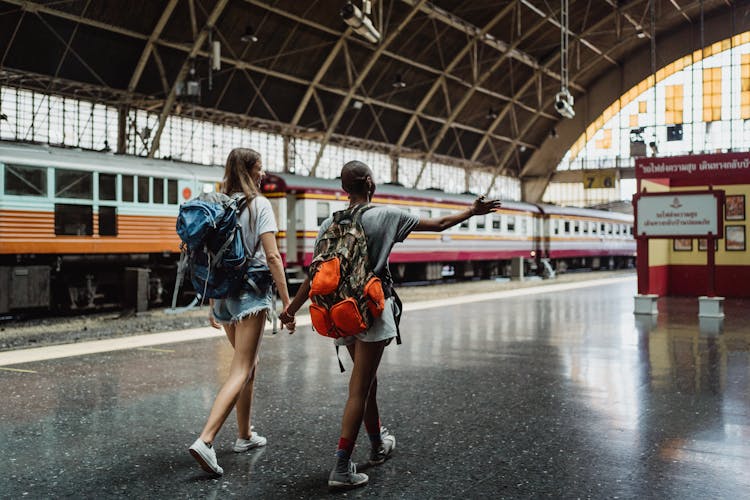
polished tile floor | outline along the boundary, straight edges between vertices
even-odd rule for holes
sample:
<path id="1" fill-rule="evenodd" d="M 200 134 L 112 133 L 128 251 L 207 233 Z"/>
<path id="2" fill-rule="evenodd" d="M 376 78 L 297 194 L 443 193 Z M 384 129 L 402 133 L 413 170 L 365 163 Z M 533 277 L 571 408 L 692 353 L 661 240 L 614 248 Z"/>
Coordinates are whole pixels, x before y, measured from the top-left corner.
<path id="1" fill-rule="evenodd" d="M 385 465 L 369 469 L 370 484 L 347 497 L 426 498 L 749 498 L 750 494 L 750 310 L 749 301 L 727 301 L 724 324 L 699 326 L 696 299 L 659 299 L 660 314 L 655 320 L 633 316 L 634 278 L 559 292 L 538 291 L 505 299 L 408 311 L 403 320 L 403 345 L 388 347 L 379 371 L 382 422 L 398 437 L 396 453 Z M 265 335 L 256 397 L 255 426 L 270 441 L 266 449 L 239 455 L 230 450 L 237 428 L 232 415 L 215 444 L 226 475 L 217 479 L 203 474 L 186 451 L 200 430 L 232 355 L 227 340 L 217 338 L 14 365 L 0 372 L 0 438 L 4 459 L 0 461 L 0 498 L 86 497 L 175 498 L 306 498 L 327 496 L 326 481 L 337 439 L 348 374 L 340 375 L 331 343 L 303 327 L 294 335 Z M 366 459 L 366 436 L 360 435 L 354 458 Z"/>

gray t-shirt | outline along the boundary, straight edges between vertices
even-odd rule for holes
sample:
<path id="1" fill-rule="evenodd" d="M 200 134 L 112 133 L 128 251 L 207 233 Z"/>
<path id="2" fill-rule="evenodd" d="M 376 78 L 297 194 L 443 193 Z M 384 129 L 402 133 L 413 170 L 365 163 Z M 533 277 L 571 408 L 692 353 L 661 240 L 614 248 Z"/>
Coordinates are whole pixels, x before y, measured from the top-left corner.
<path id="1" fill-rule="evenodd" d="M 364 231 L 367 237 L 368 253 L 374 273 L 387 283 L 393 282 L 388 265 L 388 258 L 395 243 L 403 241 L 419 222 L 419 218 L 403 210 L 388 206 L 374 206 L 363 214 L 361 221 Z M 332 222 L 332 216 L 322 222 L 318 235 L 318 239 Z"/>
<path id="2" fill-rule="evenodd" d="M 268 266 L 265 252 L 262 245 L 259 241 L 260 235 L 269 232 L 277 233 L 278 229 L 273 212 L 272 207 L 268 199 L 258 194 L 251 203 L 248 209 L 243 210 L 240 215 L 240 221 L 243 237 L 246 245 L 251 255 L 257 244 L 257 251 L 251 265 L 256 266 Z M 251 216 L 253 220 L 251 224 Z"/>

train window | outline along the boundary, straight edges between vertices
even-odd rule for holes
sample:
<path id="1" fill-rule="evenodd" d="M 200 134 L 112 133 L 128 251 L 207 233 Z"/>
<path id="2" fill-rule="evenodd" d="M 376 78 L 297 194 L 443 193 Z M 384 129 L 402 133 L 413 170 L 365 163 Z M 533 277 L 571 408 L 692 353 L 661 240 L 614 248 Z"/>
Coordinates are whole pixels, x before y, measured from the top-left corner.
<path id="1" fill-rule="evenodd" d="M 578 221 L 574 221 L 573 226 L 573 230 L 574 234 L 579 234 L 580 232 L 580 222 Z"/>
<path id="2" fill-rule="evenodd" d="M 584 234 L 588 234 L 589 232 L 589 222 L 587 221 L 583 221 L 582 224 L 582 233 Z"/>
<path id="3" fill-rule="evenodd" d="M 501 216 L 499 215 L 493 215 L 492 218 L 492 229 L 495 230 L 500 230 L 501 228 Z"/>
<path id="4" fill-rule="evenodd" d="M 520 221 L 520 234 L 524 235 L 528 234 L 528 222 L 526 218 L 521 218 Z"/>
<path id="5" fill-rule="evenodd" d="M 91 205 L 79 205 L 55 204 L 55 235 L 71 235 L 80 236 L 93 235 L 93 210 Z"/>
<path id="6" fill-rule="evenodd" d="M 508 216 L 507 219 L 507 232 L 515 232 L 515 228 L 516 224 L 515 220 L 515 216 Z"/>
<path id="7" fill-rule="evenodd" d="M 608 223 L 607 225 L 608 233 L 609 235 L 613 234 L 613 225 Z"/>
<path id="8" fill-rule="evenodd" d="M 5 194 L 10 195 L 37 196 L 47 196 L 47 181 L 46 168 L 10 165 L 6 165 L 4 178 L 5 184 Z"/>
<path id="9" fill-rule="evenodd" d="M 317 218 L 317 225 L 320 226 L 323 222 L 325 220 L 329 217 L 330 211 L 330 204 L 327 202 L 317 202 L 316 206 Z"/>
<path id="10" fill-rule="evenodd" d="M 164 179 L 160 178 L 153 178 L 153 203 L 158 204 L 164 204 Z"/>
<path id="11" fill-rule="evenodd" d="M 419 209 L 419 211 L 418 215 L 420 219 L 430 219 L 431 217 L 431 210 L 427 209 Z"/>
<path id="12" fill-rule="evenodd" d="M 116 207 L 101 206 L 99 209 L 98 225 L 99 223 L 99 235 L 104 236 L 117 236 L 117 211 Z"/>
<path id="13" fill-rule="evenodd" d="M 598 224 L 594 222 L 592 222 L 591 225 L 591 232 L 592 234 L 596 234 L 597 232 Z"/>
<path id="14" fill-rule="evenodd" d="M 55 196 L 62 198 L 93 199 L 93 176 L 92 172 L 61 169 L 55 169 Z"/>
<path id="15" fill-rule="evenodd" d="M 138 203 L 148 203 L 150 199 L 150 195 L 149 191 L 150 185 L 150 178 L 143 176 L 138 176 L 137 180 L 138 192 Z"/>
<path id="16" fill-rule="evenodd" d="M 167 179 L 167 203 L 175 205 L 178 204 L 178 187 L 177 180 L 173 179 Z"/>
<path id="17" fill-rule="evenodd" d="M 123 202 L 134 202 L 134 176 L 130 175 L 123 175 L 121 179 L 122 185 L 122 194 L 121 198 Z"/>
<path id="18" fill-rule="evenodd" d="M 110 174 L 101 174 L 100 172 L 98 181 L 99 189 L 99 200 L 116 200 L 116 175 Z"/>
<path id="19" fill-rule="evenodd" d="M 554 220 L 550 220 L 551 227 L 553 228 L 553 233 L 556 235 L 560 234 L 559 233 L 559 221 L 552 219 Z"/>
<path id="20" fill-rule="evenodd" d="M 485 230 L 486 226 L 486 216 L 477 216 L 479 217 L 475 217 L 476 225 L 476 229 L 479 230 Z"/>
<path id="21" fill-rule="evenodd" d="M 565 234 L 569 234 L 570 232 L 570 221 L 565 221 L 564 224 L 564 232 Z"/>
<path id="22" fill-rule="evenodd" d="M 601 235 L 606 234 L 606 224 L 602 223 L 600 225 L 600 233 L 603 234 Z"/>

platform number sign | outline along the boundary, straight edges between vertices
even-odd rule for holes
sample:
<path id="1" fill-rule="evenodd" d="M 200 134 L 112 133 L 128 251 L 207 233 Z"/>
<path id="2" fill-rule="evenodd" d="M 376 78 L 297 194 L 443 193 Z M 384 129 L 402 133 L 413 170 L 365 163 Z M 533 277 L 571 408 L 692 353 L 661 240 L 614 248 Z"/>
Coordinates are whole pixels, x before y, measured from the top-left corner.
<path id="1" fill-rule="evenodd" d="M 614 188 L 616 185 L 617 171 L 613 169 L 606 170 L 587 170 L 582 172 L 583 178 L 584 189 L 599 189 Z"/>

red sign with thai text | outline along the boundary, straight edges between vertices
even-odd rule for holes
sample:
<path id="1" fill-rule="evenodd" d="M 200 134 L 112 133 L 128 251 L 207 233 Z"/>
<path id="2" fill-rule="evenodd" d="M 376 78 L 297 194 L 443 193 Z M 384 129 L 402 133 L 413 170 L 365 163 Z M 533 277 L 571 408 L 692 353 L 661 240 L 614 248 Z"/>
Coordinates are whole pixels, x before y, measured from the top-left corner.
<path id="1" fill-rule="evenodd" d="M 667 178 L 678 181 L 674 185 L 706 185 L 750 183 L 750 152 L 742 153 L 725 153 L 706 155 L 697 155 L 666 157 L 648 157 L 636 158 L 635 163 L 636 179 L 652 179 Z"/>

